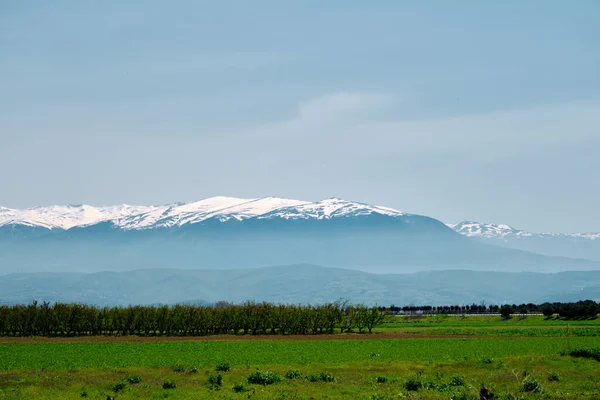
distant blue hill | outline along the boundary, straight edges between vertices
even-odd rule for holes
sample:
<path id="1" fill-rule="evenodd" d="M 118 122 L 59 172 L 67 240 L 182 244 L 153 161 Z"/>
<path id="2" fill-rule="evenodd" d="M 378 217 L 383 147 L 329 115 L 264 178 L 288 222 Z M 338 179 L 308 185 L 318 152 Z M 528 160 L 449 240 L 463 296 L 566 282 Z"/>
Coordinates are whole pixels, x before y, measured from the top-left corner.
<path id="1" fill-rule="evenodd" d="M 185 302 L 199 304 L 213 303 L 221 300 L 239 303 L 248 300 L 282 303 L 320 303 L 345 299 L 355 302 L 384 305 L 426 305 L 477 304 L 483 301 L 490 304 L 556 301 L 600 300 L 600 271 L 582 271 L 551 274 L 466 271 L 462 270 L 421 272 L 413 274 L 374 274 L 338 268 L 326 268 L 310 265 L 292 265 L 292 266 L 229 270 L 191 270 L 161 269 L 120 272 L 11 274 L 0 277 L 0 304 L 28 303 L 34 300 L 56 302 L 76 302 L 103 305 L 151 304 L 171 304 Z"/>

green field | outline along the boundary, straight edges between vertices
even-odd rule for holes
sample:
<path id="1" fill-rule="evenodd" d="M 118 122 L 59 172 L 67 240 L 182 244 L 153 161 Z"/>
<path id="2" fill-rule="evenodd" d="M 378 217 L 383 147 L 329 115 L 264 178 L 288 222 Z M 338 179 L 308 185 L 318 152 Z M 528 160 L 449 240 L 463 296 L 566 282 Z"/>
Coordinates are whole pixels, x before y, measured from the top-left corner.
<path id="1" fill-rule="evenodd" d="M 128 342 L 116 337 L 103 342 L 34 342 L 12 343 L 8 340 L 0 344 L 0 399 L 132 399 L 137 398 L 160 399 L 248 399 L 478 399 L 479 388 L 485 384 L 500 399 L 600 399 L 600 361 L 566 355 L 574 348 L 600 348 L 599 321 L 547 321 L 533 317 L 522 320 L 502 321 L 498 318 L 469 317 L 464 319 L 453 318 L 441 321 L 432 319 L 409 323 L 401 319 L 377 327 L 377 334 L 328 340 L 313 340 L 309 337 L 274 340 L 175 340 Z M 258 370 L 275 372 L 283 379 L 271 386 L 248 383 L 248 375 Z M 216 364 L 229 363 L 231 370 L 222 373 L 222 385 L 216 385 Z M 327 372 L 335 381 L 312 381 L 306 375 L 322 373 Z M 415 334 L 394 338 L 386 338 L 386 333 L 403 332 L 407 329 Z M 287 370 L 298 370 L 302 377 L 292 380 L 284 377 Z M 163 389 L 164 381 L 174 382 L 176 389 Z M 139 377 L 141 382 L 129 383 L 127 377 Z M 482 331 L 496 331 L 494 337 Z M 462 333 L 469 336 L 455 336 L 456 330 Z M 434 334 L 444 337 L 425 337 Z"/>

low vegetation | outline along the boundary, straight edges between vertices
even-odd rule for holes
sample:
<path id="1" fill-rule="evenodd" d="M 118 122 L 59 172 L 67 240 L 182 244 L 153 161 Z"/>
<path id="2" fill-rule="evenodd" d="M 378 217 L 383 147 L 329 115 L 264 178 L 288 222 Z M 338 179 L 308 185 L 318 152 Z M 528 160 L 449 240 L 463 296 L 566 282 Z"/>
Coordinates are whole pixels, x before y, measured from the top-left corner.
<path id="1" fill-rule="evenodd" d="M 267 371 L 256 371 L 250 374 L 249 374 L 247 379 L 248 383 L 254 384 L 265 385 L 269 385 L 277 383 L 281 381 L 281 377 L 273 372 Z"/>
<path id="2" fill-rule="evenodd" d="M 251 334 L 213 338 L 93 337 L 65 338 L 0 338 L 0 399 L 75 399 L 80 398 L 125 400 L 138 398 L 209 399 L 308 399 L 312 398 L 345 399 L 476 399 L 480 398 L 507 399 L 600 399 L 600 349 L 598 345 L 600 321 L 592 319 L 565 320 L 558 317 L 530 316 L 503 320 L 501 316 L 387 316 L 386 321 L 373 328 L 374 335 L 358 335 L 358 328 L 354 327 L 355 334 L 312 336 L 271 335 L 255 337 Z"/>

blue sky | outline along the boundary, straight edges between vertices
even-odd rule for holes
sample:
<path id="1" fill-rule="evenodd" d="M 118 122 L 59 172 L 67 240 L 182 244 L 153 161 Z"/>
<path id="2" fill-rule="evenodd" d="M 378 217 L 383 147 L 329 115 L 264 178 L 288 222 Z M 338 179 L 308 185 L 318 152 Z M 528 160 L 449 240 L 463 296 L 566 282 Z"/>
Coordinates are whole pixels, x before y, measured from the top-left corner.
<path id="1" fill-rule="evenodd" d="M 432 1 L 428 2 L 268 1 L 66 1 L 44 2 L 24 0 L 0 2 L 0 204 L 16 208 L 59 203 L 113 204 L 118 203 L 156 204 L 222 195 L 245 197 L 277 196 L 313 200 L 334 196 L 387 206 L 452 222 L 466 219 L 510 224 L 529 231 L 600 231 L 600 1 Z"/>

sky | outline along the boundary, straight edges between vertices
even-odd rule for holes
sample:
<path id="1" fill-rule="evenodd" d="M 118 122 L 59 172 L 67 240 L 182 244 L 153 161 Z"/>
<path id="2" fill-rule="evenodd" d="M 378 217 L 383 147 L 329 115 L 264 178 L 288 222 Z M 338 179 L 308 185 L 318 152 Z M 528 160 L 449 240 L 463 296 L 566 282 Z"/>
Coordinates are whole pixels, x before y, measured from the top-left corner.
<path id="1" fill-rule="evenodd" d="M 561 1 L 379 1 L 375 2 L 323 1 L 70 1 L 0 0 L 0 205 L 16 208 L 55 204 L 161 204 L 217 196 L 254 197 L 275 196 L 308 200 L 338 197 L 435 217 L 445 222 L 474 221 L 504 223 L 522 229 L 541 232 L 600 232 L 600 4 L 597 0 Z"/>

